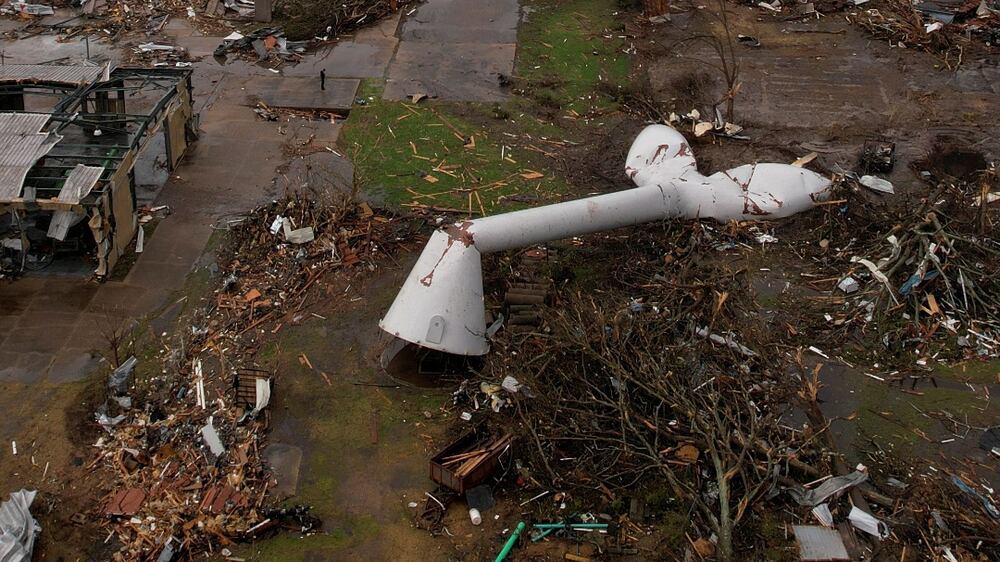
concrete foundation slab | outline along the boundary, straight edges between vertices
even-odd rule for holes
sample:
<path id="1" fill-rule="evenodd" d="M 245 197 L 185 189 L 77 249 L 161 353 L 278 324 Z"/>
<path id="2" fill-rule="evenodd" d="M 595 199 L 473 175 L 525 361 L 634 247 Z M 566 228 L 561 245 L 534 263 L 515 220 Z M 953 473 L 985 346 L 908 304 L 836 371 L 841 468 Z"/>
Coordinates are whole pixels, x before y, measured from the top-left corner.
<path id="1" fill-rule="evenodd" d="M 413 93 L 422 93 L 445 100 L 458 101 L 503 101 L 507 96 L 498 88 L 497 73 L 509 74 L 513 71 L 515 44 L 437 43 L 402 41 L 389 69 L 384 98 L 394 100 L 404 99 Z"/>
<path id="2" fill-rule="evenodd" d="M 359 79 L 326 79 L 326 90 L 321 90 L 319 76 L 313 78 L 303 77 L 276 77 L 272 79 L 260 79 L 255 81 L 256 91 L 247 91 L 251 94 L 256 94 L 265 103 L 273 107 L 300 109 L 311 109 L 347 113 L 352 105 L 360 83 Z"/>
<path id="3" fill-rule="evenodd" d="M 520 13 L 518 0 L 493 0 L 489 2 L 478 0 L 431 0 L 421 4 L 416 13 L 405 20 L 400 33 L 400 38 L 404 41 L 414 41 L 444 43 L 515 43 L 517 38 L 517 27 Z"/>
<path id="4" fill-rule="evenodd" d="M 333 46 L 327 54 L 320 54 L 306 63 L 299 63 L 294 70 L 286 73 L 298 75 L 305 68 L 311 68 L 310 74 L 317 76 L 321 68 L 326 70 L 328 77 L 346 77 L 353 78 L 382 77 L 394 53 L 398 40 L 391 38 L 371 38 L 364 41 L 356 40 L 344 41 Z"/>

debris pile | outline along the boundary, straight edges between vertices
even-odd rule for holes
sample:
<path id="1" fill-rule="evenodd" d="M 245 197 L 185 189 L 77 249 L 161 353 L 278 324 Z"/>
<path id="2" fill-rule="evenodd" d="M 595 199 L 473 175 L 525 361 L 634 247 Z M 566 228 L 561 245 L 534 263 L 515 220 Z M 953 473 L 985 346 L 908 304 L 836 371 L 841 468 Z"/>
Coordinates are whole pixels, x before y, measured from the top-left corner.
<path id="1" fill-rule="evenodd" d="M 650 226 L 633 233 L 601 237 L 600 247 L 623 265 L 596 296 L 560 294 L 557 307 L 543 308 L 544 324 L 531 332 L 500 330 L 494 337 L 494 355 L 482 372 L 485 379 L 477 388 L 467 384 L 457 393 L 458 407 L 477 411 L 518 436 L 519 479 L 529 500 L 557 491 L 616 518 L 627 508 L 633 525 L 656 525 L 656 520 L 642 517 L 649 490 L 666 489 L 680 511 L 691 513 L 688 539 L 698 554 L 730 559 L 736 547 L 767 547 L 767 539 L 752 533 L 763 511 L 784 513 L 804 556 L 822 545 L 823 559 L 854 559 L 866 552 L 896 553 L 917 546 L 925 558 L 947 552 L 959 559 L 978 551 L 995 557 L 994 544 L 982 539 L 998 533 L 994 492 L 970 467 L 880 466 L 850 468 L 836 446 L 819 404 L 819 365 L 807 369 L 801 354 L 787 347 L 787 334 L 767 328 L 753 297 L 747 272 L 705 259 L 725 244 L 738 245 L 755 234 L 733 223 L 722 229 L 696 223 Z M 863 291 L 878 289 L 858 270 L 852 278 L 864 280 Z M 536 516 L 552 516 L 554 508 L 536 504 Z M 534 393 L 508 391 L 508 380 Z M 944 261 L 942 267 L 958 269 L 959 262 Z M 991 282 L 976 278 L 993 295 Z M 915 268 L 920 259 L 902 261 Z"/>
<path id="2" fill-rule="evenodd" d="M 755 306 L 748 294 L 745 274 L 724 269 L 696 272 L 675 262 L 666 267 L 661 253 L 655 278 L 629 279 L 640 271 L 626 268 L 619 281 L 642 289 L 639 295 L 605 294 L 600 301 L 576 296 L 567 299 L 547 320 L 552 335 L 521 335 L 502 343 L 504 361 L 491 361 L 493 380 L 511 376 L 536 390 L 537 397 L 524 400 L 518 393 L 513 422 L 530 446 L 533 477 L 576 492 L 604 494 L 607 502 L 652 479 L 668 487 L 679 501 L 693 507 L 698 515 L 696 528 L 701 537 L 718 536 L 720 550 L 732 552 L 732 530 L 769 491 L 788 467 L 819 453 L 806 443 L 806 436 L 778 422 L 787 412 L 793 386 L 776 348 L 759 329 L 752 329 Z M 686 226 L 670 233 L 674 247 L 683 248 L 698 235 Z M 644 259 L 626 260 L 649 265 Z"/>
<path id="3" fill-rule="evenodd" d="M 115 487 L 103 500 L 101 509 L 120 547 L 115 560 L 149 559 L 163 552 L 193 556 L 214 552 L 236 540 L 248 540 L 285 526 L 308 533 L 320 525 L 304 505 L 282 511 L 267 508 L 267 493 L 273 478 L 261 458 L 269 425 L 268 406 L 280 375 L 257 367 L 255 357 L 261 333 L 275 333 L 284 326 L 315 317 L 307 310 L 320 296 L 307 290 L 326 274 L 339 269 L 370 272 L 404 237 L 405 222 L 344 196 L 321 202 L 302 192 L 260 208 L 232 226 L 232 245 L 224 252 L 228 259 L 220 274 L 220 287 L 206 307 L 194 311 L 182 345 L 167 351 L 161 373 L 142 375 L 133 356 L 110 375 L 108 399 L 95 416 L 106 433 L 96 442 L 97 454 L 89 466 L 102 466 L 114 475 Z"/>
<path id="4" fill-rule="evenodd" d="M 316 37 L 325 40 L 333 39 L 356 28 L 373 23 L 400 9 L 416 3 L 415 0 L 346 0 L 338 2 L 316 2 L 309 0 L 285 0 L 276 5 L 276 12 L 282 16 L 289 36 L 296 39 Z"/>
<path id="5" fill-rule="evenodd" d="M 173 67 L 182 68 L 192 66 L 190 55 L 186 49 L 174 45 L 151 42 L 141 43 L 132 49 L 132 63 L 140 62 L 146 65 L 154 67 Z"/>
<path id="6" fill-rule="evenodd" d="M 298 62 L 309 45 L 309 41 L 289 41 L 281 29 L 276 27 L 266 27 L 254 31 L 245 35 L 238 32 L 230 33 L 214 51 L 214 57 L 224 57 L 229 53 L 235 53 L 239 56 L 252 58 L 259 62 L 269 61 L 278 63 L 285 62 Z"/>
<path id="7" fill-rule="evenodd" d="M 874 8 L 862 10 L 855 19 L 858 24 L 875 36 L 888 41 L 891 45 L 906 48 L 914 48 L 940 55 L 949 68 L 956 68 L 975 53 L 997 46 L 1000 38 L 1000 7 L 985 0 L 981 2 L 911 2 L 899 0 L 883 0 Z"/>
<path id="8" fill-rule="evenodd" d="M 1000 357 L 1000 285 L 996 263 L 1000 252 L 1000 241 L 993 235 L 997 206 L 989 203 L 998 186 L 996 170 L 987 170 L 970 179 L 941 181 L 921 204 L 899 214 L 894 222 L 886 223 L 884 217 L 892 216 L 882 203 L 849 193 L 843 195 L 851 200 L 830 211 L 827 247 L 811 246 L 817 261 L 830 267 L 823 272 L 838 276 L 837 292 L 842 303 L 825 311 L 836 332 L 843 334 L 856 330 L 874 330 L 888 355 L 898 355 L 909 368 L 914 360 L 926 365 L 930 354 L 940 352 L 931 342 L 945 338 L 959 354 L 948 359 L 962 359 L 961 350 L 983 357 Z"/>

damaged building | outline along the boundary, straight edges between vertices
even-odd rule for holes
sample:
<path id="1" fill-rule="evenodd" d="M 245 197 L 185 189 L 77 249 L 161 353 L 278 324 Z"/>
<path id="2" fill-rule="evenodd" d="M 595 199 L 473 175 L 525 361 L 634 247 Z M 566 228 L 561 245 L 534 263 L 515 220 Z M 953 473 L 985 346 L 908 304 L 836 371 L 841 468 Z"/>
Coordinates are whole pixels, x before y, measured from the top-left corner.
<path id="1" fill-rule="evenodd" d="M 160 168 L 162 180 L 175 168 L 195 134 L 197 126 L 192 104 L 191 70 L 114 68 L 107 64 L 99 66 L 0 65 L 0 266 L 3 270 L 15 272 L 41 269 L 62 258 L 105 279 L 136 237 L 139 225 L 136 171 L 141 160 L 154 160 L 150 168 Z"/>

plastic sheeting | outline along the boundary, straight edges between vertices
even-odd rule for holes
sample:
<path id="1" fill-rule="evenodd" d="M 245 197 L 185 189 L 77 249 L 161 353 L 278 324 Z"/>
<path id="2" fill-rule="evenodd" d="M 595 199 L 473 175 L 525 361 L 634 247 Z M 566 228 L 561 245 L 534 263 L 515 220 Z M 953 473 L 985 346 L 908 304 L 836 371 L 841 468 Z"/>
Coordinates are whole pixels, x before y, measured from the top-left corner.
<path id="1" fill-rule="evenodd" d="M 29 510 L 37 491 L 22 490 L 11 494 L 9 500 L 0 504 L 0 562 L 30 562 L 35 539 L 41 531 L 41 527 L 31 515 Z"/>
<path id="2" fill-rule="evenodd" d="M 789 488 L 788 492 L 799 505 L 810 507 L 814 507 L 824 502 L 829 498 L 845 491 L 866 481 L 868 477 L 867 473 L 859 471 L 855 471 L 849 474 L 828 479 L 814 489 L 810 490 L 805 490 L 801 488 Z"/>

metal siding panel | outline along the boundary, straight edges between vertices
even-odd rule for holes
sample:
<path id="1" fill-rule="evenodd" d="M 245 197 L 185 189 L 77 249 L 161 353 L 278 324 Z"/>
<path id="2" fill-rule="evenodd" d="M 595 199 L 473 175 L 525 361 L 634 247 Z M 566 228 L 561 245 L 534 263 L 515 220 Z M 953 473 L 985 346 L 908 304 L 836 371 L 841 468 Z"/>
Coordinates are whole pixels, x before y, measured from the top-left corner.
<path id="1" fill-rule="evenodd" d="M 91 191 L 96 184 L 104 170 L 104 167 L 100 167 L 86 166 L 82 164 L 77 164 L 66 179 L 57 199 L 61 202 L 77 204 Z"/>
<path id="2" fill-rule="evenodd" d="M 34 134 L 0 134 L 0 201 L 8 201 L 20 197 L 26 175 L 37 160 L 49 152 L 62 137 L 47 133 L 38 133 Z"/>
<path id="3" fill-rule="evenodd" d="M 0 114 L 0 134 L 21 134 L 36 133 L 40 132 L 47 123 L 50 116 L 49 114 L 9 112 L 4 112 Z"/>
<path id="4" fill-rule="evenodd" d="M 0 82 L 39 82 L 78 85 L 90 84 L 102 76 L 104 67 L 78 66 L 37 65 L 2 65 L 0 69 Z"/>

